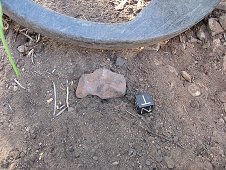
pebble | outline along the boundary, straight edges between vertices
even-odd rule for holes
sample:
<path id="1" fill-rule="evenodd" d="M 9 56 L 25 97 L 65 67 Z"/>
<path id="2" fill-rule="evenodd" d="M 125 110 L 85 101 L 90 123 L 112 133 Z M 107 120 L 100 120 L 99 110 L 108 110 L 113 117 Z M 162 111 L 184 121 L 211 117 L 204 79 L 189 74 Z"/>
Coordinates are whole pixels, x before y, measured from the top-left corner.
<path id="1" fill-rule="evenodd" d="M 198 39 L 204 42 L 208 41 L 207 40 L 207 38 L 208 34 L 207 36 L 206 26 L 204 25 L 202 25 L 198 31 L 197 34 Z"/>
<path id="2" fill-rule="evenodd" d="M 160 43 L 158 43 L 150 46 L 146 46 L 145 49 L 148 50 L 154 51 L 158 52 L 159 51 L 161 47 Z"/>
<path id="3" fill-rule="evenodd" d="M 28 49 L 27 48 L 25 45 L 19 45 L 21 46 L 17 47 L 18 52 L 23 53 L 27 52 Z"/>
<path id="4" fill-rule="evenodd" d="M 136 156 L 136 154 L 137 154 L 135 149 L 131 148 L 129 148 L 129 154 L 127 154 L 131 157 Z"/>
<path id="5" fill-rule="evenodd" d="M 222 15 L 219 19 L 219 21 L 223 29 L 226 30 L 226 14 Z"/>
<path id="6" fill-rule="evenodd" d="M 220 118 L 218 121 L 220 125 L 223 125 L 225 122 L 223 118 Z"/>
<path id="7" fill-rule="evenodd" d="M 226 71 L 226 55 L 224 55 L 223 62 L 223 71 Z"/>
<path id="8" fill-rule="evenodd" d="M 210 31 L 211 29 L 212 36 L 214 36 L 225 31 L 223 29 L 221 26 L 215 18 L 211 18 L 208 20 L 208 24 Z"/>
<path id="9" fill-rule="evenodd" d="M 223 103 L 223 107 L 225 108 L 223 108 L 225 113 L 226 113 L 226 103 Z M 225 120 L 226 122 L 226 118 L 225 116 Z"/>
<path id="10" fill-rule="evenodd" d="M 13 90 L 15 93 L 18 89 L 18 87 L 17 86 L 13 86 Z"/>
<path id="11" fill-rule="evenodd" d="M 193 97 L 197 97 L 201 95 L 200 88 L 195 84 L 190 84 L 192 85 L 188 86 L 188 91 Z"/>
<path id="12" fill-rule="evenodd" d="M 47 100 L 47 103 L 50 104 L 53 100 L 53 98 L 51 98 Z"/>
<path id="13" fill-rule="evenodd" d="M 166 164 L 169 169 L 173 169 L 175 167 L 175 163 L 174 162 L 170 157 L 166 156 L 165 155 L 164 160 Z"/>
<path id="14" fill-rule="evenodd" d="M 124 65 L 126 62 L 126 60 L 120 57 L 119 56 L 116 60 L 115 65 L 120 67 Z"/>
<path id="15" fill-rule="evenodd" d="M 68 112 L 73 112 L 74 110 L 74 108 L 73 107 L 69 107 L 68 110 Z"/>
<path id="16" fill-rule="evenodd" d="M 216 9 L 218 9 L 226 11 L 226 2 L 222 1 L 217 5 Z"/>
<path id="17" fill-rule="evenodd" d="M 111 164 L 113 165 L 119 165 L 119 163 L 120 162 L 116 161 Z"/>
<path id="18" fill-rule="evenodd" d="M 192 81 L 192 77 L 190 76 L 191 75 L 186 72 L 186 71 L 182 71 L 181 74 L 182 77 L 187 81 L 191 83 Z"/>
<path id="19" fill-rule="evenodd" d="M 78 85 L 76 91 L 76 96 L 79 98 L 83 98 L 87 96 L 88 95 L 95 95 L 101 98 L 102 99 L 106 99 L 120 97 L 124 96 L 126 92 L 126 80 L 124 76 L 113 72 L 109 70 L 104 68 L 105 69 L 98 69 L 93 72 L 94 73 L 89 74 L 85 74 L 80 77 Z"/>
<path id="20" fill-rule="evenodd" d="M 220 93 L 218 97 L 219 97 L 219 99 L 222 103 L 226 103 L 226 91 L 224 91 Z"/>
<path id="21" fill-rule="evenodd" d="M 98 157 L 97 156 L 93 156 L 93 160 L 97 161 L 98 159 Z"/>
<path id="22" fill-rule="evenodd" d="M 148 166 L 152 165 L 151 164 L 151 161 L 150 160 L 146 160 L 145 164 Z"/>

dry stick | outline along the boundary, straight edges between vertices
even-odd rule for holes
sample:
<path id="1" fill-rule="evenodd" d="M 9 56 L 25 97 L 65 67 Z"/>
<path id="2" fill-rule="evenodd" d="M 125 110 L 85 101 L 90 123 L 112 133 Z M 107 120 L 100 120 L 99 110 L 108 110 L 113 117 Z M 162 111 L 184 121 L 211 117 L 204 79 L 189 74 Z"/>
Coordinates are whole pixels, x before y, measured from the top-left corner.
<path id="1" fill-rule="evenodd" d="M 54 97 L 54 109 L 53 116 L 57 115 L 56 114 L 56 111 L 57 99 L 56 100 L 57 96 L 56 91 L 56 86 L 54 82 L 51 83 L 53 83 Z"/>
<path id="2" fill-rule="evenodd" d="M 33 41 L 33 38 L 26 34 L 27 33 L 21 32 L 20 33 L 32 41 Z"/>
<path id="3" fill-rule="evenodd" d="M 158 134 L 157 134 L 153 132 L 141 125 L 135 122 L 134 123 L 140 127 L 140 128 L 144 130 L 150 135 L 152 135 L 157 137 L 161 139 L 163 139 L 174 144 L 179 147 L 187 151 L 188 151 L 188 150 L 179 144 L 171 140 L 170 140 L 166 137 L 162 135 Z M 127 114 L 128 113 L 132 116 L 136 118 L 138 117 L 136 116 L 130 112 L 126 110 Z M 141 120 L 146 124 L 146 123 L 142 118 Z"/>
<path id="4" fill-rule="evenodd" d="M 65 88 L 67 88 L 66 92 L 67 90 L 66 99 L 66 105 L 69 110 L 69 83 L 67 79 L 67 87 Z"/>
<path id="5" fill-rule="evenodd" d="M 16 79 L 13 80 L 17 83 L 15 84 L 19 85 L 22 89 L 27 89 L 25 87 L 21 85 L 19 81 Z"/>
<path id="6" fill-rule="evenodd" d="M 55 117 L 56 117 L 62 114 L 67 108 L 66 106 L 65 108 L 64 108 L 60 111 L 58 111 L 60 112 L 56 114 Z"/>

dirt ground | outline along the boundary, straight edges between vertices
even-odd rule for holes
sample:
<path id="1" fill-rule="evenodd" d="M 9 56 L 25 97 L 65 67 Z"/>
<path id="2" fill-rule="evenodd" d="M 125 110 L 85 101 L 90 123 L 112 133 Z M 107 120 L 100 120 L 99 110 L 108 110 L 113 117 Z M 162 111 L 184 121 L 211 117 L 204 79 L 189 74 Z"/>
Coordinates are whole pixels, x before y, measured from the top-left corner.
<path id="1" fill-rule="evenodd" d="M 30 43 L 29 38 L 17 31 L 24 28 L 12 21 L 8 21 L 10 27 L 6 32 L 7 41 L 21 71 L 21 76 L 17 79 L 21 86 L 15 82 L 15 76 L 4 52 L 1 44 L 0 48 L 1 59 L 0 66 L 0 163 L 1 169 L 8 169 L 23 170 L 27 169 L 54 170 L 62 169 L 101 170 L 109 169 L 113 170 L 162 169 L 221 170 L 226 168 L 226 114 L 223 105 L 219 99 L 219 95 L 226 90 L 226 77 L 223 68 L 223 60 L 225 53 L 225 46 L 215 49 L 213 44 L 213 37 L 209 37 L 210 46 L 200 42 L 197 38 L 196 33 L 202 25 L 207 26 L 207 18 L 193 28 L 163 44 L 159 50 L 153 50 L 152 46 L 136 49 L 114 51 L 86 49 L 43 37 L 38 43 Z M 90 73 L 99 68 L 103 67 L 124 75 L 127 81 L 127 94 L 121 98 L 105 100 L 92 96 L 81 99 L 76 98 L 75 91 L 80 76 L 85 73 Z M 134 95 L 143 91 L 148 92 L 153 95 L 156 106 L 152 114 L 137 116 L 134 104 Z M 65 104 L 67 80 L 69 83 L 69 103 L 71 107 L 70 111 L 66 111 L 57 117 L 53 117 L 53 81 L 56 85 L 57 91 L 57 105 Z M 195 83 L 200 89 L 201 95 L 197 97 L 192 96 L 188 91 L 188 87 Z M 18 50 L 18 46 L 31 44 L 28 51 L 35 49 L 33 59 L 26 50 L 22 55 Z M 192 82 L 187 82 L 180 77 L 181 71 L 187 71 L 192 77 Z M 38 35 L 28 30 L 29 37 L 33 38 Z M 209 17 L 217 16 L 221 13 L 215 10 Z M 223 33 L 216 37 L 225 42 Z"/>
<path id="2" fill-rule="evenodd" d="M 125 22 L 131 20 L 141 11 L 142 7 L 146 6 L 149 2 L 151 0 L 140 0 L 142 5 L 139 5 L 139 4 L 137 0 L 128 0 L 123 9 L 119 10 L 114 9 L 120 4 L 121 0 L 86 0 L 84 3 L 84 0 L 63 0 L 65 1 L 59 0 L 32 0 L 48 8 L 61 13 L 64 14 L 77 18 L 85 20 L 93 21 L 98 22 L 112 23 Z"/>

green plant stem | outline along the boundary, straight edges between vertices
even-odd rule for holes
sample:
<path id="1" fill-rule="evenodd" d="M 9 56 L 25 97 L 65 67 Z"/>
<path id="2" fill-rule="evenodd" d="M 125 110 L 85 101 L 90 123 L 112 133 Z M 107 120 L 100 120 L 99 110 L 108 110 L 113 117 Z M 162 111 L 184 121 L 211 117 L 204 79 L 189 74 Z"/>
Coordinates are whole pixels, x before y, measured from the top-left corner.
<path id="1" fill-rule="evenodd" d="M 1 0 L 0 1 L 0 37 L 1 39 L 5 50 L 11 65 L 12 65 L 14 71 L 17 77 L 19 77 L 20 73 L 19 69 L 17 67 L 10 51 L 7 43 L 5 37 L 3 29 L 3 16 L 2 7 Z"/>

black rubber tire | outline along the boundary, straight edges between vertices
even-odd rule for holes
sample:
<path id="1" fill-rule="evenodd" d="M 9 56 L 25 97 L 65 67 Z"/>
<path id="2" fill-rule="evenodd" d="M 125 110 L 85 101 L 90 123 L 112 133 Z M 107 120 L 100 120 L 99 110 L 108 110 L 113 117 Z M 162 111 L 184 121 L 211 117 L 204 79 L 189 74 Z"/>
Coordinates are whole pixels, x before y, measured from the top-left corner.
<path id="1" fill-rule="evenodd" d="M 142 10 L 140 14 L 133 20 L 129 22 L 117 24 L 109 24 L 86 21 L 67 16 L 45 8 L 35 3 L 31 0 L 2 0 L 4 13 L 20 24 L 46 36 L 76 44 L 80 46 L 102 49 L 113 49 L 132 48 L 156 43 L 160 41 L 166 40 L 179 34 L 191 27 L 201 20 L 213 10 L 220 0 L 151 0 L 150 4 Z"/>

